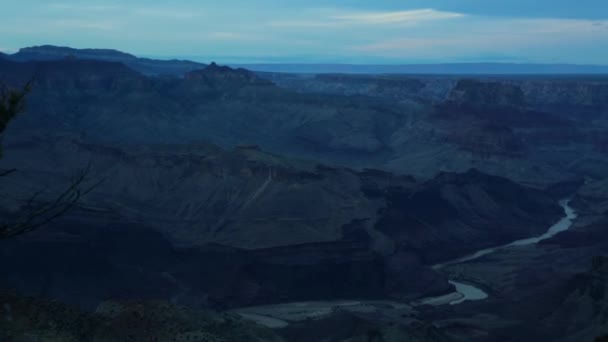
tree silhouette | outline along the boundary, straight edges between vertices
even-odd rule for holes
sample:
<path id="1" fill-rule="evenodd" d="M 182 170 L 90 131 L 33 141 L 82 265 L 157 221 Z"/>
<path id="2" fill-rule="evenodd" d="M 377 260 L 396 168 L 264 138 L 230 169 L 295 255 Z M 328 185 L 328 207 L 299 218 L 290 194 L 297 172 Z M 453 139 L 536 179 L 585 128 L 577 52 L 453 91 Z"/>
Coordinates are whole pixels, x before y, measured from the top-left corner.
<path id="1" fill-rule="evenodd" d="M 0 223 L 0 240 L 9 238 L 29 232 L 38 228 L 61 216 L 76 205 L 82 196 L 93 190 L 101 181 L 86 188 L 82 188 L 90 171 L 90 165 L 84 169 L 73 179 L 71 183 L 55 200 L 50 201 L 38 201 L 39 193 L 33 195 L 26 203 L 24 213 L 18 218 L 9 223 Z M 10 88 L 4 85 L 0 86 L 0 142 L 7 127 L 12 120 L 24 111 L 25 107 L 25 99 L 31 88 L 31 82 L 29 82 L 21 89 Z M 0 177 L 6 177 L 17 171 L 16 169 L 0 170 Z M 2 148 L 0 144 L 0 159 L 2 156 Z"/>
<path id="2" fill-rule="evenodd" d="M 28 82 L 22 89 L 18 90 L 9 88 L 4 85 L 0 85 L 0 139 L 1 139 L 10 121 L 12 121 L 16 116 L 24 111 L 25 105 L 25 98 L 31 88 L 31 82 Z M 0 176 L 4 176 L 15 170 L 10 170 L 8 171 L 0 172 Z M 0 143 L 0 159 L 2 156 L 2 147 Z"/>

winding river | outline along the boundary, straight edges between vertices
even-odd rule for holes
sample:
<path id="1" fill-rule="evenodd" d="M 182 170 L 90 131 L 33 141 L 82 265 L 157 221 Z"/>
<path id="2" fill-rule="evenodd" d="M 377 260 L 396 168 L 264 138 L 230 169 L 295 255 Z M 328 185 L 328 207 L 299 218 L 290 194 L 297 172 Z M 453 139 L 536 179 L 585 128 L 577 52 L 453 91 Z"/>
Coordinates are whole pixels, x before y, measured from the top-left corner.
<path id="1" fill-rule="evenodd" d="M 489 295 L 481 289 L 471 284 L 451 280 L 449 281 L 455 288 L 455 292 L 446 295 L 421 299 L 409 304 L 387 301 L 347 301 L 292 303 L 235 309 L 231 312 L 239 314 L 244 318 L 272 328 L 279 328 L 287 326 L 291 322 L 317 318 L 329 315 L 336 310 L 341 310 L 372 313 L 384 310 L 388 307 L 394 309 L 403 310 L 420 305 L 456 305 L 468 301 L 475 301 L 487 299 Z M 564 209 L 565 217 L 549 228 L 547 232 L 539 236 L 515 241 L 508 244 L 482 250 L 467 256 L 442 264 L 434 265 L 433 269 L 440 269 L 447 266 L 471 261 L 503 249 L 519 246 L 532 245 L 552 237 L 561 232 L 569 229 L 577 215 L 573 208 L 569 206 L 570 200 L 562 200 L 559 204 Z"/>
<path id="2" fill-rule="evenodd" d="M 559 202 L 560 206 L 564 209 L 565 216 L 558 222 L 549 228 L 547 232 L 539 236 L 518 240 L 505 245 L 484 249 L 476 252 L 472 254 L 446 263 L 434 265 L 433 269 L 440 269 L 447 266 L 466 262 L 474 260 L 503 249 L 520 246 L 524 246 L 536 244 L 541 241 L 551 238 L 559 233 L 567 230 L 572 226 L 573 220 L 577 218 L 577 214 L 574 209 L 570 206 L 570 199 L 564 199 Z M 456 289 L 455 293 L 439 297 L 429 298 L 418 302 L 421 304 L 439 305 L 448 303 L 452 305 L 456 305 L 468 301 L 482 300 L 488 298 L 488 294 L 473 285 L 450 280 L 450 282 Z"/>

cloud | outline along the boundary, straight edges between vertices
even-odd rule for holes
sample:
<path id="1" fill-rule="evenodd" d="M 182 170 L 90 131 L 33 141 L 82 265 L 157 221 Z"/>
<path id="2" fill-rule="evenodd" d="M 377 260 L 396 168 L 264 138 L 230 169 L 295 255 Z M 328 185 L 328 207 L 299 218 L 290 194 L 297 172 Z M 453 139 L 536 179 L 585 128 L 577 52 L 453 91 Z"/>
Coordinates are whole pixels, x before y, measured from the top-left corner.
<path id="1" fill-rule="evenodd" d="M 520 19 L 511 21 L 516 31 L 522 31 L 526 30 L 534 34 L 580 34 L 608 32 L 608 20 L 600 21 L 566 19 L 565 19 Z"/>
<path id="2" fill-rule="evenodd" d="M 134 8 L 132 11 L 134 15 L 140 16 L 153 17 L 163 19 L 192 19 L 197 17 L 201 15 L 201 11 L 197 11 L 192 9 L 177 9 L 173 8 L 151 7 L 143 7 L 139 8 Z"/>
<path id="3" fill-rule="evenodd" d="M 445 28 L 439 32 L 433 32 L 420 36 L 418 32 L 403 32 L 402 37 L 386 37 L 367 43 L 350 46 L 349 50 L 365 53 L 396 56 L 427 55 L 435 54 L 439 51 L 446 53 L 452 53 L 456 51 L 483 51 L 488 50 L 499 51 L 517 49 L 527 49 L 532 50 L 545 47 L 562 46 L 566 49 L 570 45 L 583 44 L 592 41 L 603 41 L 608 44 L 608 21 L 571 20 L 567 19 L 507 19 L 485 18 L 473 18 L 468 23 Z"/>
<path id="4" fill-rule="evenodd" d="M 358 24 L 380 24 L 403 23 L 417 23 L 427 21 L 450 19 L 463 17 L 465 15 L 460 13 L 438 11 L 431 9 L 421 9 L 419 10 L 384 12 L 363 12 L 333 16 L 334 19 L 347 23 Z"/>
<path id="5" fill-rule="evenodd" d="M 466 16 L 460 13 L 439 11 L 432 9 L 417 9 L 419 10 L 398 11 L 370 12 L 334 10 L 324 15 L 317 13 L 310 15 L 312 18 L 289 20 L 273 21 L 269 23 L 270 26 L 281 27 L 333 27 L 384 25 L 416 25 L 425 22 L 459 18 Z M 321 19 L 315 19 L 321 16 Z"/>
<path id="6" fill-rule="evenodd" d="M 412 61 L 453 61 L 466 56 L 514 56 L 536 61 L 551 61 L 560 60 L 581 63 L 605 63 L 608 58 L 608 20 L 563 19 L 549 17 L 535 18 L 477 15 L 468 7 L 452 6 L 450 10 L 424 8 L 424 0 L 402 1 L 403 7 L 395 7 L 395 2 L 331 1 L 335 4 L 351 4 L 347 7 L 322 8 L 326 0 L 263 0 L 254 3 L 246 0 L 212 1 L 181 0 L 177 2 L 100 0 L 81 1 L 71 0 L 21 0 L 8 3 L 3 8 L 4 19 L 0 23 L 0 36 L 5 38 L 2 45 L 13 50 L 33 44 L 56 43 L 78 47 L 103 46 L 126 50 L 135 54 L 189 56 L 197 55 L 264 56 L 272 55 L 294 61 Z"/>
<path id="7" fill-rule="evenodd" d="M 109 5 L 87 4 L 60 3 L 51 3 L 44 6 L 47 10 L 62 11 L 66 11 L 89 12 L 109 12 L 119 10 L 122 8 L 116 5 Z"/>
<path id="8" fill-rule="evenodd" d="M 176 8 L 175 6 L 141 5 L 137 5 L 126 3 L 122 5 L 104 4 L 51 3 L 43 7 L 48 10 L 65 14 L 94 15 L 116 15 L 123 16 L 134 15 L 140 17 L 149 17 L 165 19 L 190 19 L 199 16 L 201 11 L 190 8 Z"/>
<path id="9" fill-rule="evenodd" d="M 261 38 L 253 35 L 236 32 L 212 32 L 207 35 L 207 37 L 213 40 L 230 41 L 255 41 Z"/>
<path id="10" fill-rule="evenodd" d="M 396 39 L 387 39 L 372 43 L 353 46 L 350 48 L 354 51 L 367 52 L 409 52 L 413 50 L 418 50 L 430 48 L 456 46 L 461 45 L 461 42 L 448 38 L 435 38 L 431 39 L 427 38 L 400 38 Z"/>
<path id="11" fill-rule="evenodd" d="M 79 29 L 89 30 L 93 30 L 108 31 L 116 30 L 120 27 L 117 23 L 109 21 L 94 21 L 90 20 L 68 19 L 61 19 L 57 20 L 54 20 L 49 23 L 49 26 L 53 28 Z"/>
<path id="12" fill-rule="evenodd" d="M 268 26 L 275 27 L 283 27 L 287 28 L 291 27 L 296 28 L 325 28 L 343 26 L 337 22 L 326 21 L 304 20 L 293 20 L 291 21 L 273 21 L 268 24 Z"/>

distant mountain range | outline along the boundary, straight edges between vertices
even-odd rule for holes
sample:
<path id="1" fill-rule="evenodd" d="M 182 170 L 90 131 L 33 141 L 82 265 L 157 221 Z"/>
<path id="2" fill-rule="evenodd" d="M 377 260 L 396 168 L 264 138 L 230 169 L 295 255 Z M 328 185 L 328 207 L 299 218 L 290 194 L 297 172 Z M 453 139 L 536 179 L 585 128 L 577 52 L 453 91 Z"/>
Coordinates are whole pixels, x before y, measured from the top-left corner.
<path id="1" fill-rule="evenodd" d="M 571 74 L 575 75 L 608 74 L 608 66 L 590 65 L 552 64 L 527 64 L 505 63 L 447 63 L 445 64 L 418 64 L 396 65 L 365 65 L 343 64 L 244 64 L 235 66 L 246 68 L 253 71 L 264 72 L 302 73 L 317 74 L 332 73 L 349 74 L 417 74 L 422 75 L 426 74 L 472 75 L 534 75 Z"/>
<path id="2" fill-rule="evenodd" d="M 579 75 L 608 74 L 608 65 L 541 64 L 497 63 L 457 63 L 435 64 L 373 65 L 356 64 L 282 63 L 252 64 L 229 64 L 233 67 L 240 67 L 259 72 L 319 74 L 332 73 L 357 74 L 422 74 L 477 75 L 535 75 L 568 74 Z M 163 60 L 137 57 L 130 54 L 110 49 L 77 49 L 49 45 L 21 48 L 17 53 L 9 55 L 0 53 L 0 58 L 5 58 L 15 61 L 25 61 L 56 60 L 68 58 L 87 59 L 120 62 L 145 75 L 166 75 L 181 76 L 191 71 L 204 68 L 206 64 L 185 60 Z"/>
<path id="3" fill-rule="evenodd" d="M 0 56 L 15 61 L 23 62 L 28 61 L 49 61 L 65 59 L 81 59 L 120 62 L 141 73 L 147 75 L 183 75 L 190 71 L 205 68 L 206 64 L 189 61 L 179 60 L 158 60 L 146 58 L 140 58 L 130 54 L 110 49 L 77 49 L 66 47 L 62 47 L 47 45 L 34 47 L 22 48 L 16 54 Z"/>

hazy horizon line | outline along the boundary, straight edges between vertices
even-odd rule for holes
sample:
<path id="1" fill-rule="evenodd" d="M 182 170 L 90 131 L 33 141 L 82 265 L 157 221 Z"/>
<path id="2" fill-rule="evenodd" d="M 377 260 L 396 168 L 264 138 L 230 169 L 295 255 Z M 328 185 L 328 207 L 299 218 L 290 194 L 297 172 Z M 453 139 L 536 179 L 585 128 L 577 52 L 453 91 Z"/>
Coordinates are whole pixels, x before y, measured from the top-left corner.
<path id="1" fill-rule="evenodd" d="M 395 58 L 377 57 L 367 57 L 363 58 L 351 57 L 340 57 L 302 56 L 267 56 L 221 55 L 214 56 L 198 55 L 169 55 L 149 54 L 127 51 L 106 47 L 97 47 L 77 48 L 65 45 L 44 44 L 21 47 L 17 49 L 0 48 L 0 52 L 9 55 L 13 55 L 26 48 L 49 46 L 81 50 L 111 50 L 129 54 L 139 58 L 145 58 L 161 60 L 183 60 L 206 64 L 213 62 L 224 64 L 251 65 L 318 65 L 371 66 L 414 66 L 437 65 L 525 65 L 533 66 L 538 65 L 594 67 L 608 67 L 608 63 L 604 64 L 565 62 L 511 60 L 507 58 L 503 60 L 474 59 L 474 57 L 469 58 L 446 60 L 413 60 L 399 61 Z"/>

